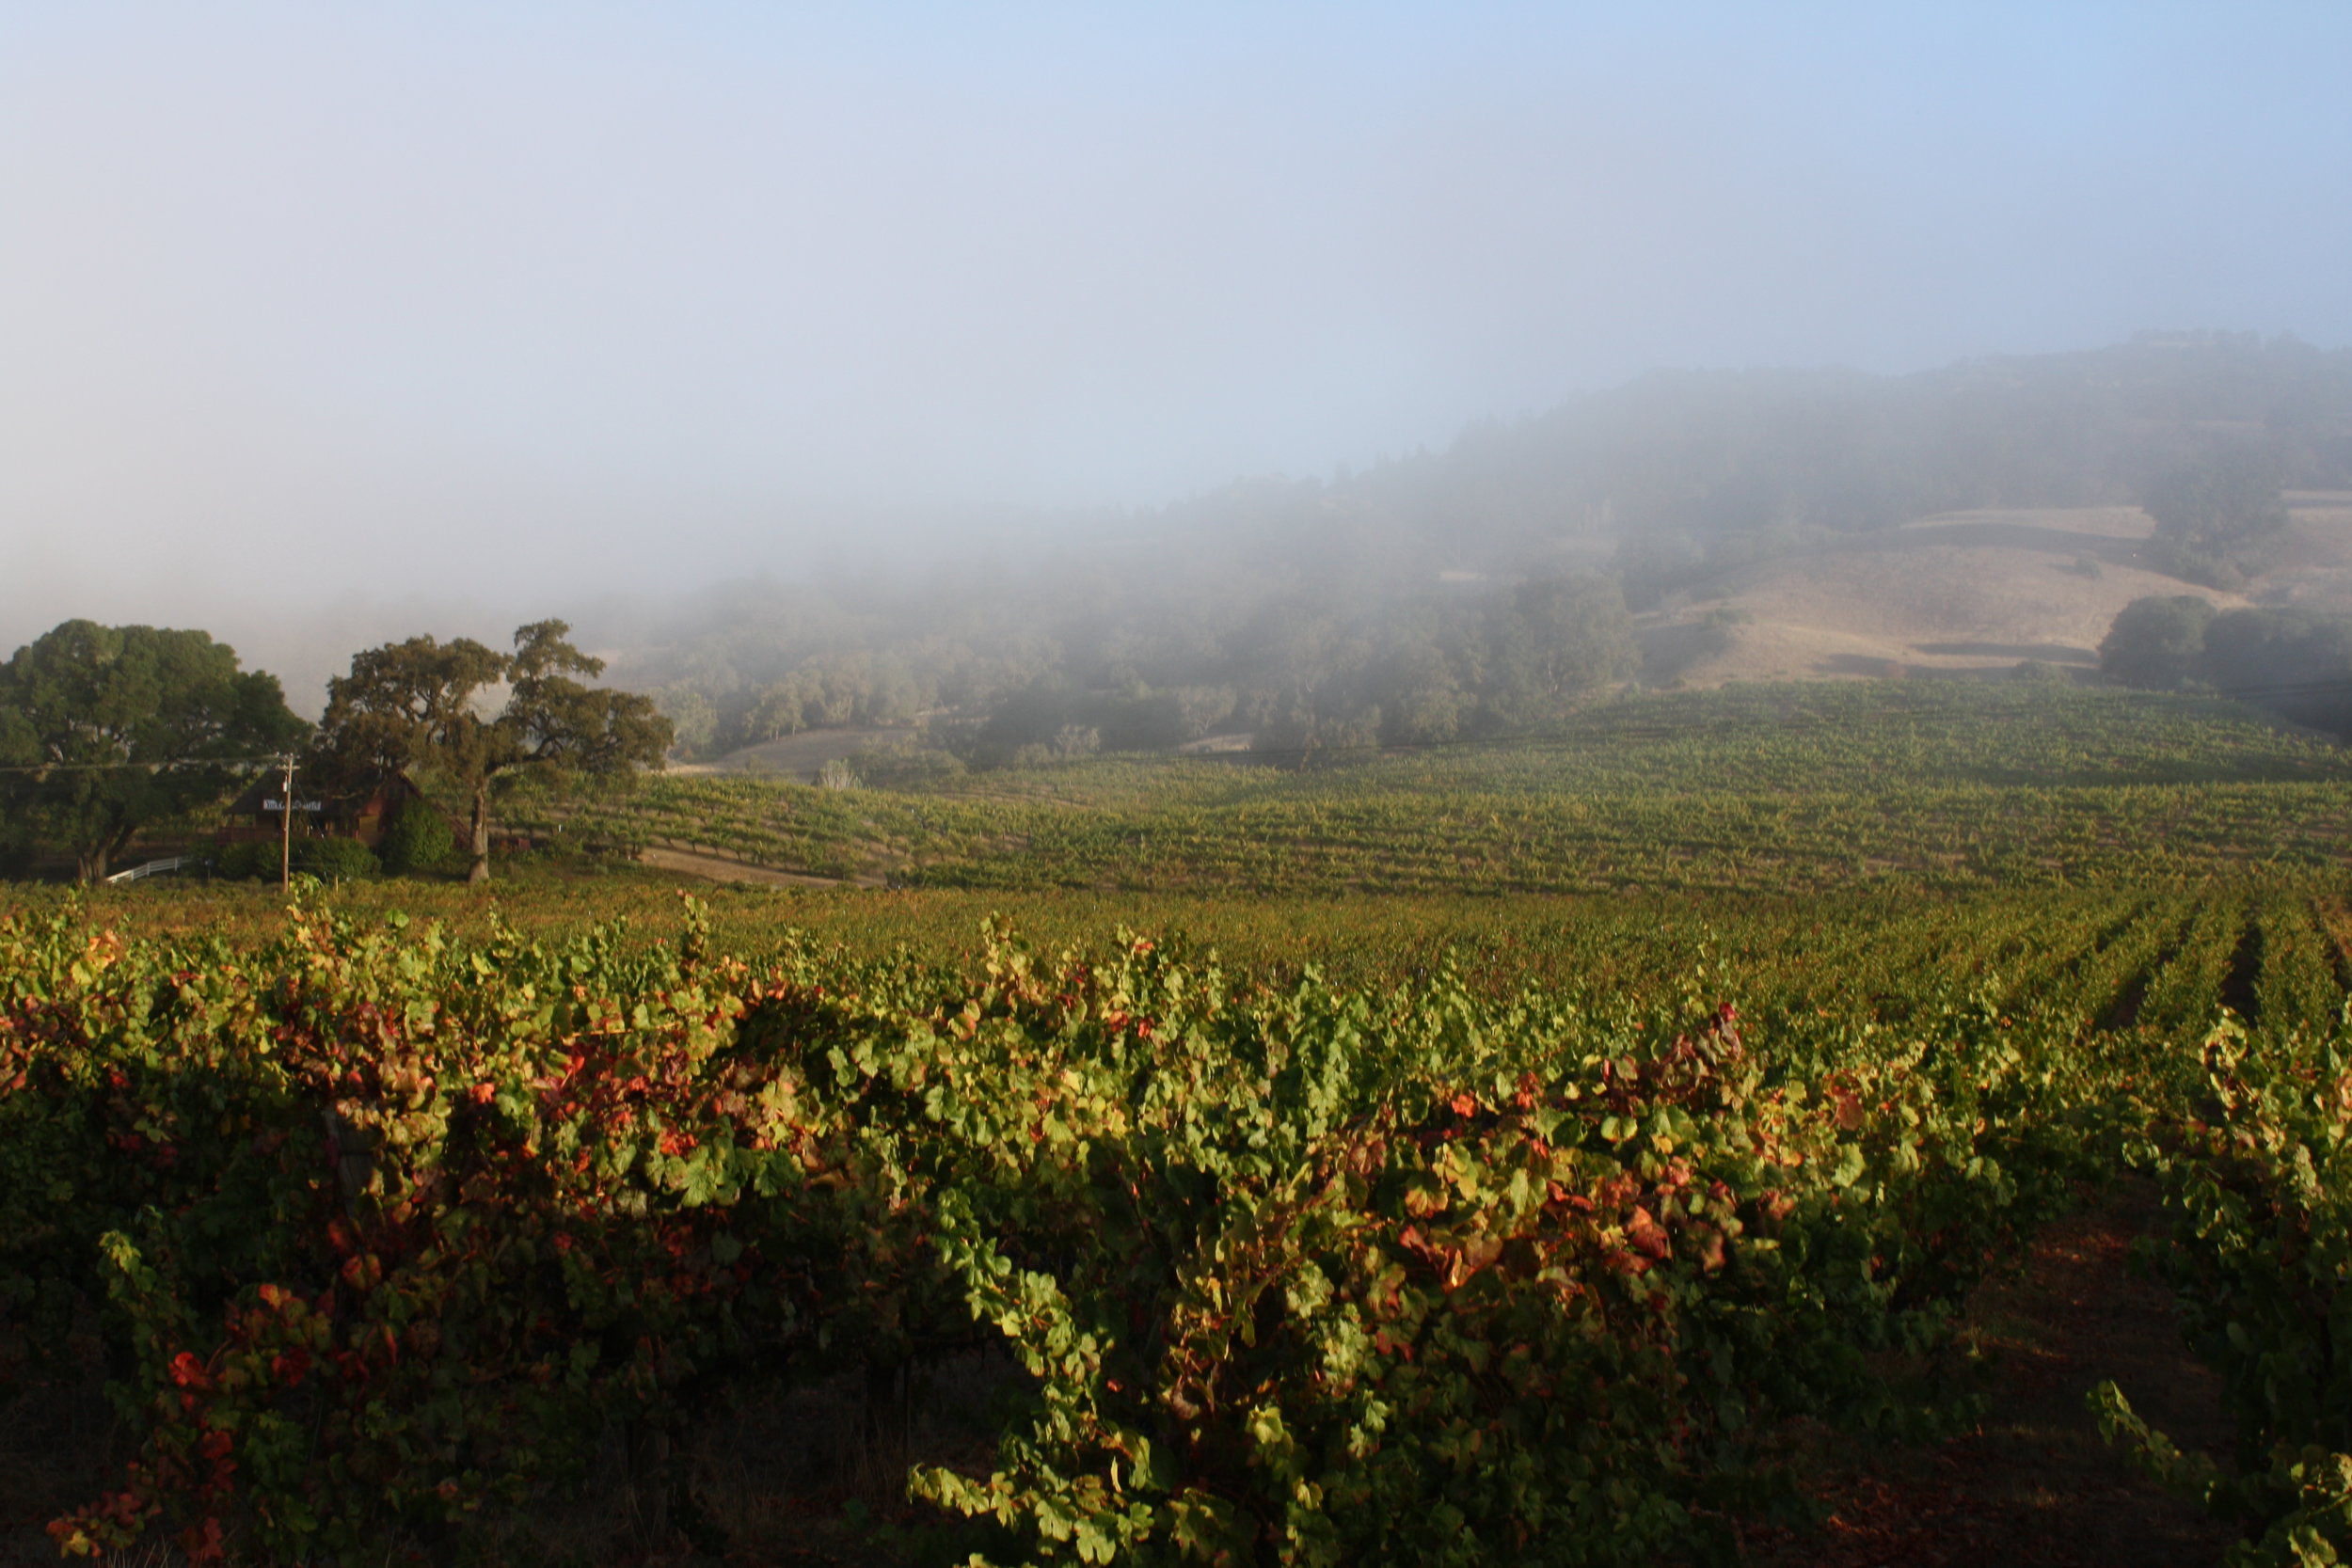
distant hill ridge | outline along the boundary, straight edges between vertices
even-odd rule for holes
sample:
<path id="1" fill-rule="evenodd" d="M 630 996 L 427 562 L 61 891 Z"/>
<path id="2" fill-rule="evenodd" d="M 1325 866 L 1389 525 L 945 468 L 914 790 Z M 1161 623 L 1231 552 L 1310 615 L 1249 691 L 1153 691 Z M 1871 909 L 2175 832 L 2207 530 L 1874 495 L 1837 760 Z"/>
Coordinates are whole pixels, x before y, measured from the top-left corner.
<path id="1" fill-rule="evenodd" d="M 2106 349 L 1979 358 L 1909 376 L 1820 369 L 1660 372 L 1524 420 L 1475 425 L 1448 449 L 1328 479 L 1251 479 L 977 571 L 943 565 L 928 581 L 760 590 L 718 596 L 626 662 L 705 756 L 814 729 L 930 726 L 930 738 L 981 763 L 1026 749 L 1158 749 L 1221 734 L 1277 734 L 1285 747 L 1499 734 L 1611 682 L 1987 672 L 2030 663 L 2079 669 L 2120 606 L 2147 593 L 2197 592 L 2228 603 L 2352 604 L 2345 492 L 2352 492 L 2352 352 L 2240 333 L 2148 333 Z M 2171 577 L 2137 502 L 2163 474 L 2217 452 L 2256 451 L 2295 498 L 2290 536 L 2226 593 Z"/>

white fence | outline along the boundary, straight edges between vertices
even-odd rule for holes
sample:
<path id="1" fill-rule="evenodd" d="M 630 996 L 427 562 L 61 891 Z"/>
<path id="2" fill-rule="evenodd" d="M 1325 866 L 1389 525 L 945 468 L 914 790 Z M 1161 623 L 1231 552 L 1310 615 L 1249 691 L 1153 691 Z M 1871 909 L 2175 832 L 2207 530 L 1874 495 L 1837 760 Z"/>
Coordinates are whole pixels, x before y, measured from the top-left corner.
<path id="1" fill-rule="evenodd" d="M 107 877 L 103 879 L 110 885 L 127 884 L 156 875 L 176 871 L 184 867 L 203 864 L 202 857 L 190 855 L 155 860 Z"/>

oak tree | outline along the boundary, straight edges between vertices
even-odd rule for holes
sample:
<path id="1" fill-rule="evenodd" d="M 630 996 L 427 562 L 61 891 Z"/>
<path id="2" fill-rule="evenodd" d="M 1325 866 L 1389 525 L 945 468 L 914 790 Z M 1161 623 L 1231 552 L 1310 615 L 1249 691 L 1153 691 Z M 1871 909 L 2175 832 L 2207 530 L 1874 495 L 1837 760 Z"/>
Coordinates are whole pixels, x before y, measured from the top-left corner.
<path id="1" fill-rule="evenodd" d="M 469 881 L 487 880 L 491 796 L 494 783 L 524 770 L 610 774 L 658 764 L 673 741 L 672 726 L 646 696 L 588 686 L 579 677 L 601 674 L 604 663 L 569 643 L 567 623 L 549 619 L 517 628 L 513 653 L 502 653 L 469 638 L 442 642 L 424 635 L 356 654 L 349 674 L 332 679 L 321 738 L 322 764 L 330 774 L 351 782 L 397 774 L 417 784 L 420 775 L 437 773 L 449 779 L 469 801 Z M 505 700 L 491 708 L 501 687 Z"/>
<path id="2" fill-rule="evenodd" d="M 2098 649 L 2101 671 L 2119 684 L 2147 689 L 2175 689 L 2205 675 L 2205 638 L 2216 612 L 2212 603 L 2194 594 L 2136 598 L 2120 611 Z"/>
<path id="3" fill-rule="evenodd" d="M 100 880 L 143 828 L 179 817 L 222 798 L 252 771 L 252 759 L 297 744 L 310 727 L 287 707 L 278 678 L 262 671 L 242 672 L 235 651 L 200 630 L 104 626 L 79 619 L 66 622 L 14 653 L 0 671 L 0 802 L 8 823 L 35 842 L 72 849 L 83 881 Z"/>

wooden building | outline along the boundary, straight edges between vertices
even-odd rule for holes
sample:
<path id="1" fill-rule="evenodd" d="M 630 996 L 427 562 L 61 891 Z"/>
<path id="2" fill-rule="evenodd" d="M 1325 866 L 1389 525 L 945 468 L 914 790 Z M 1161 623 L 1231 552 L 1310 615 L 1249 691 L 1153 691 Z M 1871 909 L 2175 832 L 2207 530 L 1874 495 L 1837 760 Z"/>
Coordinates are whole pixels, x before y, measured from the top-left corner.
<path id="1" fill-rule="evenodd" d="M 350 837 L 373 849 L 379 844 L 395 817 L 412 800 L 425 798 L 404 778 L 396 774 L 365 794 L 307 794 L 297 775 L 295 793 L 297 808 L 313 800 L 319 803 L 317 812 L 297 810 L 294 829 L 294 837 L 324 835 Z M 273 770 L 258 779 L 229 806 L 215 841 L 228 844 L 279 837 L 283 831 L 278 804 L 282 792 L 282 775 Z M 461 843 L 466 835 L 466 828 L 453 819 L 452 826 Z"/>

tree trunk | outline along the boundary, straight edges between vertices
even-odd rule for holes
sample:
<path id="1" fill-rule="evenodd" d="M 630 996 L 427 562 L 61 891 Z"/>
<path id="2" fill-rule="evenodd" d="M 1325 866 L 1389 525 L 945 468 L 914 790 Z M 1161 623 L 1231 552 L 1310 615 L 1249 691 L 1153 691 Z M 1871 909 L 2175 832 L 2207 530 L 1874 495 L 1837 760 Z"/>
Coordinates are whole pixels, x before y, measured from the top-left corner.
<path id="1" fill-rule="evenodd" d="M 119 860 L 128 852 L 136 834 L 136 824 L 123 828 L 99 853 L 98 877 L 103 879 L 114 863 Z"/>
<path id="2" fill-rule="evenodd" d="M 107 874 L 110 857 L 106 844 L 101 843 L 96 845 L 77 847 L 76 855 L 80 881 L 86 885 L 93 885 L 103 880 Z"/>
<path id="3" fill-rule="evenodd" d="M 489 857 L 488 777 L 485 775 L 474 784 L 469 840 L 470 863 L 468 880 L 470 884 L 490 880 Z"/>

